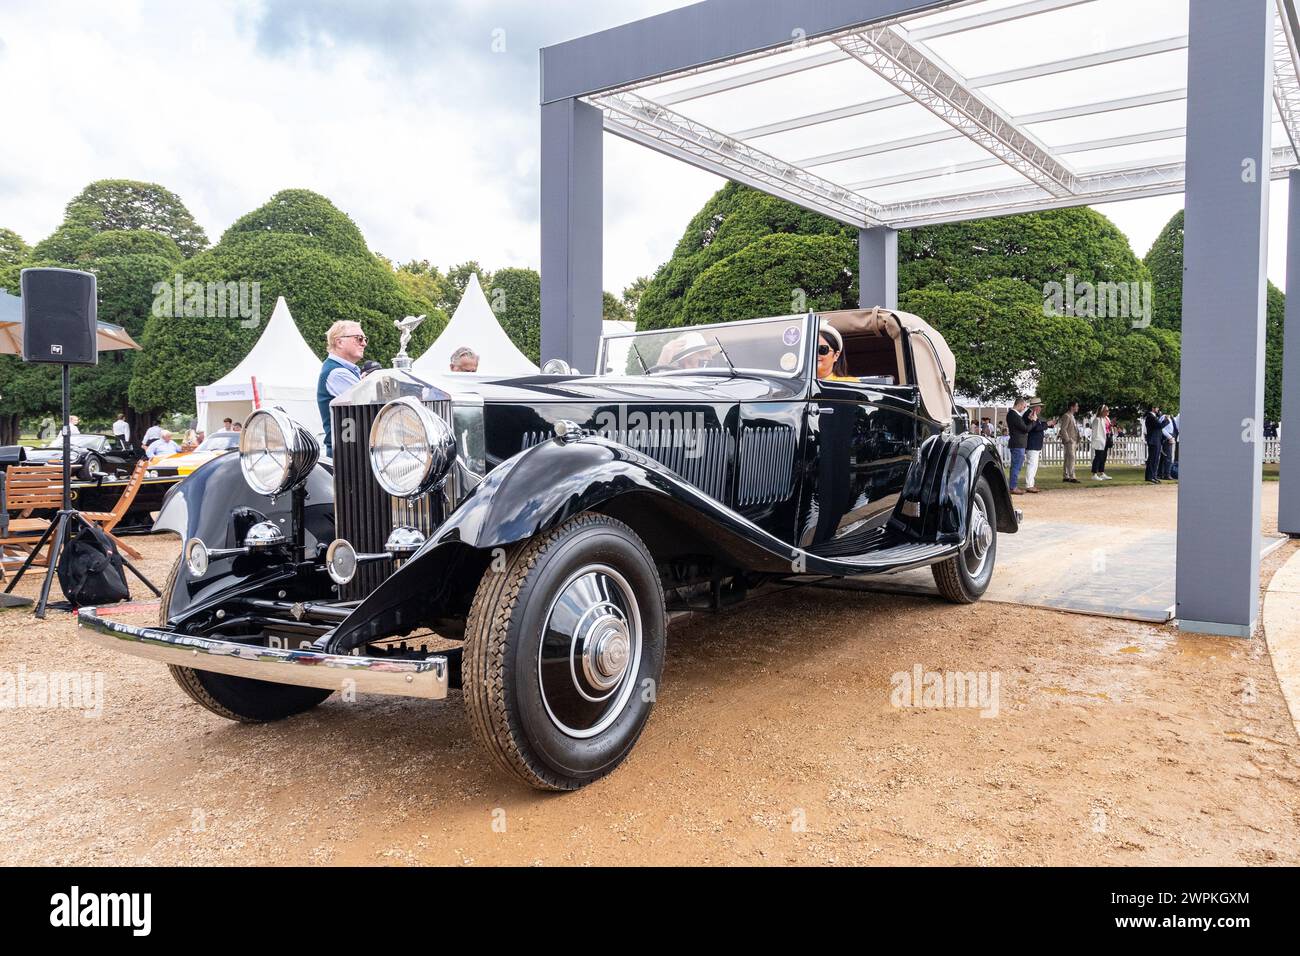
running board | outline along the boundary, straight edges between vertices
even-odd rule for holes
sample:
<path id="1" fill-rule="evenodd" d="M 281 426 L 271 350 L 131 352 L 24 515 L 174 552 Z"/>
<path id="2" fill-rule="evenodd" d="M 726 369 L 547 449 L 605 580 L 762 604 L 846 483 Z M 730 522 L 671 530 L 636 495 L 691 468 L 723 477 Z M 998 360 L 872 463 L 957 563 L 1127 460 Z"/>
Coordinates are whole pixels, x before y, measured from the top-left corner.
<path id="1" fill-rule="evenodd" d="M 962 545 L 955 543 L 925 543 L 907 542 L 859 556 L 830 558 L 801 551 L 803 567 L 796 569 L 805 573 L 844 576 L 891 573 L 908 570 L 933 564 L 959 553 Z"/>

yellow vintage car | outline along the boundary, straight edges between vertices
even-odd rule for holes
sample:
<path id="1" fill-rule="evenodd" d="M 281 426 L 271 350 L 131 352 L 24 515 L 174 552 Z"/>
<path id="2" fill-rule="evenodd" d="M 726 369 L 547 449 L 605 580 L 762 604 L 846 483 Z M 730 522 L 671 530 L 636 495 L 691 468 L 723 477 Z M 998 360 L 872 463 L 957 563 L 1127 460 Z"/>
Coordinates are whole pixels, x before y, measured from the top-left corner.
<path id="1" fill-rule="evenodd" d="M 156 456 L 149 461 L 147 474 L 151 477 L 185 477 L 207 462 L 227 453 L 238 450 L 240 437 L 239 432 L 223 430 L 213 433 L 191 452 Z"/>

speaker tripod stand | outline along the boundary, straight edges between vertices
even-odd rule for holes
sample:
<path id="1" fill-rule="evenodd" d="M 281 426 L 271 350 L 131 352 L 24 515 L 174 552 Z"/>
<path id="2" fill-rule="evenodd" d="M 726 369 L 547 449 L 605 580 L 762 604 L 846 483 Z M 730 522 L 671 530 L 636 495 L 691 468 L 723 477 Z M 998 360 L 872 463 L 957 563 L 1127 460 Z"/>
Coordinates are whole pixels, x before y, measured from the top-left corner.
<path id="1" fill-rule="evenodd" d="M 62 413 L 63 423 L 62 478 L 62 506 L 3 592 L 9 594 L 32 565 L 46 543 L 53 539 L 47 554 L 47 571 L 36 607 L 35 616 L 42 620 L 45 616 L 51 584 L 64 548 L 72 536 L 80 527 L 95 527 L 92 523 L 71 505 L 70 374 L 70 365 L 62 364 Z M 119 550 L 119 556 L 126 567 L 157 596 L 160 591 Z"/>

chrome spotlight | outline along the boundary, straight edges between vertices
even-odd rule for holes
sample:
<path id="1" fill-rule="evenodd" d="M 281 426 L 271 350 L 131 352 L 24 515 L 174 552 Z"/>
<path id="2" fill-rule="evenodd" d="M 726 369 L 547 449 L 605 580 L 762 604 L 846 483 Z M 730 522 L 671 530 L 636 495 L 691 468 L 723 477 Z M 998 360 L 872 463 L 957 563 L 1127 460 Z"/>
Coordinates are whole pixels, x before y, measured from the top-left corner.
<path id="1" fill-rule="evenodd" d="M 407 558 L 414 554 L 425 543 L 425 536 L 420 530 L 410 527 L 397 527 L 391 532 L 384 546 L 386 552 L 396 558 Z"/>
<path id="2" fill-rule="evenodd" d="M 253 551 L 268 549 L 282 545 L 286 542 L 286 538 L 282 530 L 272 521 L 264 521 L 257 523 L 250 527 L 243 542 L 244 546 Z"/>

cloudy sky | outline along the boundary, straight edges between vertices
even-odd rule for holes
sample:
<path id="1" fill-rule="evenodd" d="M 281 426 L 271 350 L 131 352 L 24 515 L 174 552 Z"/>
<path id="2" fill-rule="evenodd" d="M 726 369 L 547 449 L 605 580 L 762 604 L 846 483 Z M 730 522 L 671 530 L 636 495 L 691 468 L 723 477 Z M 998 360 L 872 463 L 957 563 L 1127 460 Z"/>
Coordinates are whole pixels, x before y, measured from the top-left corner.
<path id="1" fill-rule="evenodd" d="M 0 140 L 0 222 L 34 244 L 58 226 L 65 203 L 91 180 L 119 177 L 159 182 L 179 194 L 215 242 L 227 225 L 283 188 L 306 187 L 330 198 L 358 223 L 373 249 L 397 261 L 425 258 L 443 266 L 475 257 L 491 270 L 508 265 L 538 265 L 538 47 L 683 5 L 675 0 L 533 0 L 227 0 L 219 2 L 0 0 L 0 78 L 7 132 Z M 614 292 L 666 260 L 690 217 L 722 181 L 612 136 L 605 137 L 605 286 Z M 1175 196 L 1101 206 L 1128 234 L 1140 256 L 1183 199 Z M 1283 285 L 1286 185 L 1274 182 L 1269 277 Z"/>

